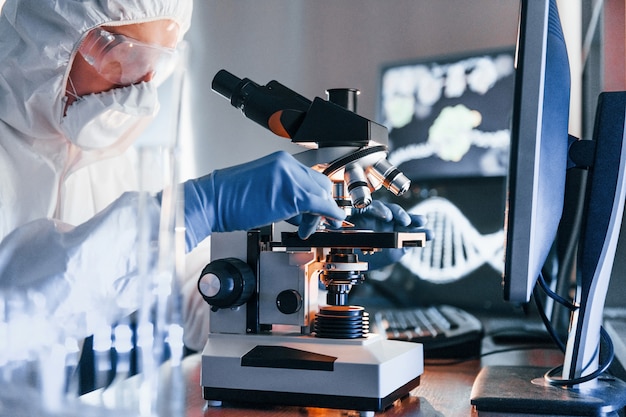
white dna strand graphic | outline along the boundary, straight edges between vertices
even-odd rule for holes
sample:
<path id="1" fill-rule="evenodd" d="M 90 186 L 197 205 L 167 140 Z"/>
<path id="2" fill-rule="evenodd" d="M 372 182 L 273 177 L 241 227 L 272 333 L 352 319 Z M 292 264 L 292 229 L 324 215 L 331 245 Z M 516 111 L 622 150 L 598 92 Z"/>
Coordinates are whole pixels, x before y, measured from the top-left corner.
<path id="1" fill-rule="evenodd" d="M 446 199 L 439 197 L 434 197 L 426 200 L 409 209 L 409 213 L 424 215 L 428 220 L 426 227 L 432 231 L 433 239 L 422 248 L 414 248 L 410 250 L 401 258 L 400 263 L 419 278 L 438 283 L 447 283 L 455 281 L 467 275 L 486 263 L 498 272 L 502 273 L 504 266 L 504 230 L 482 236 L 456 206 Z"/>

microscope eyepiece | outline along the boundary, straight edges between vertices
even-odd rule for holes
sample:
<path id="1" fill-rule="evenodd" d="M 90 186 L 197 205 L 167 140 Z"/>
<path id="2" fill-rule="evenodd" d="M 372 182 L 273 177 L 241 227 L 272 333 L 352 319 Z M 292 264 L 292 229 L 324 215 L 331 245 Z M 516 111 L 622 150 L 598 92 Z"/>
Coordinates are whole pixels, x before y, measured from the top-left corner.
<path id="1" fill-rule="evenodd" d="M 241 79 L 227 71 L 222 69 L 215 76 L 212 82 L 212 89 L 219 94 L 230 101 L 232 106 L 241 110 L 246 117 L 276 134 L 288 138 L 292 138 L 298 128 L 303 116 L 311 106 L 311 101 L 286 87 L 276 81 L 270 81 L 267 85 L 262 86 L 247 78 Z"/>
<path id="2" fill-rule="evenodd" d="M 234 75 L 227 71 L 222 69 L 217 73 L 212 81 L 211 88 L 217 93 L 227 99 L 231 100 L 236 91 L 240 88 L 239 86 L 243 80 Z"/>
<path id="3" fill-rule="evenodd" d="M 360 93 L 359 89 L 347 88 L 334 88 L 326 90 L 328 101 L 329 101 L 356 113 L 357 111 L 357 97 Z"/>

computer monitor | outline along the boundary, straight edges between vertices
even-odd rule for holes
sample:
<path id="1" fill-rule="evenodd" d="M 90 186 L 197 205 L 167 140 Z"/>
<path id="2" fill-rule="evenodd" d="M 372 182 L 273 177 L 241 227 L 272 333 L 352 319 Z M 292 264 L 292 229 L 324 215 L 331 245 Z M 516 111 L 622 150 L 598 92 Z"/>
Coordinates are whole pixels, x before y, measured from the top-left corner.
<path id="1" fill-rule="evenodd" d="M 516 79 L 508 185 L 505 272 L 503 278 L 505 300 L 524 303 L 529 300 L 556 236 L 564 204 L 566 170 L 570 167 L 586 167 L 588 172 L 579 242 L 577 267 L 577 293 L 570 305 L 572 312 L 563 365 L 549 371 L 531 367 L 485 367 L 476 379 L 472 393 L 472 403 L 479 413 L 502 414 L 607 415 L 626 406 L 626 383 L 601 373 L 607 365 L 606 354 L 610 355 L 610 344 L 604 344 L 601 351 L 602 315 L 626 197 L 625 176 L 624 124 L 626 109 L 626 93 L 604 93 L 599 97 L 593 140 L 576 140 L 568 136 L 568 118 L 570 77 L 567 53 L 555 0 L 521 0 Z"/>

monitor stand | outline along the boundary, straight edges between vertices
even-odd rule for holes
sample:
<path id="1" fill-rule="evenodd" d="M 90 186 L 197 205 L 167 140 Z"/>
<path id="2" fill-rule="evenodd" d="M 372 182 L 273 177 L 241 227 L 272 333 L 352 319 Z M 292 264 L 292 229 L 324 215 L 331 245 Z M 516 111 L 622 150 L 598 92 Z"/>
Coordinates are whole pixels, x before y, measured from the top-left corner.
<path id="1" fill-rule="evenodd" d="M 482 369 L 475 381 L 471 396 L 471 403 L 476 409 L 480 417 L 497 416 L 537 415 L 580 416 L 617 416 L 619 411 L 626 407 L 626 383 L 618 379 L 603 376 L 597 379 L 592 386 L 561 387 L 551 385 L 542 378 L 548 369 L 537 367 L 505 366 L 489 366 Z"/>

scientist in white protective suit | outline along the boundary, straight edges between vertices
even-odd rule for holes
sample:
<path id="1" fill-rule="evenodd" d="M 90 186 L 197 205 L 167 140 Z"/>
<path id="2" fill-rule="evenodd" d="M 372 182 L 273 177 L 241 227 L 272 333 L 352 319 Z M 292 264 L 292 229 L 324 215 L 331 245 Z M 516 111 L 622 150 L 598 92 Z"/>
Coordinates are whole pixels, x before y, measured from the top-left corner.
<path id="1" fill-rule="evenodd" d="M 90 334 L 89 324 L 96 319 L 111 323 L 138 308 L 136 295 L 137 192 L 131 144 L 159 109 L 156 86 L 165 73 L 160 72 L 189 28 L 193 0 L 6 0 L 0 18 L 0 292 L 40 294 L 38 306 L 52 322 L 63 323 L 67 333 L 80 338 Z M 184 183 L 186 242 L 188 252 L 213 232 L 244 230 L 288 219 L 299 226 L 299 234 L 305 238 L 315 231 L 321 217 L 340 221 L 346 215 L 332 200 L 330 179 L 305 166 L 283 151 L 248 163 L 221 170 Z M 184 293 L 185 341 L 190 349 L 200 350 L 207 336 L 207 308 L 195 290 L 197 277 L 190 277 Z M 387 228 L 421 228 L 421 217 L 411 216 L 394 205 L 373 204 L 362 218 Z M 157 194 L 150 202 L 155 235 L 160 201 Z"/>

